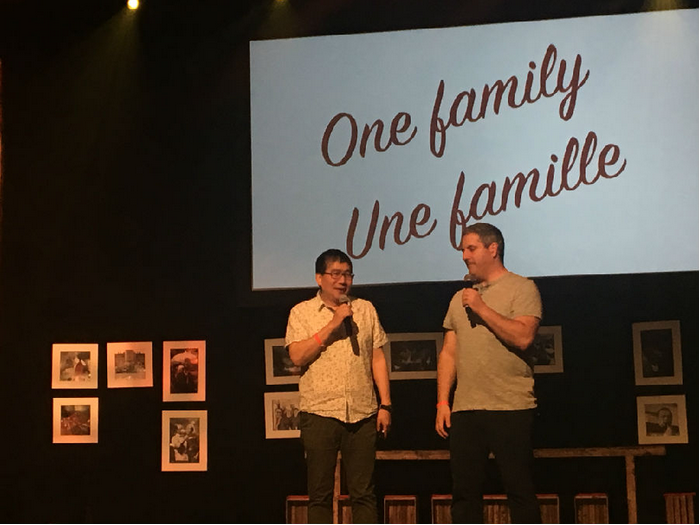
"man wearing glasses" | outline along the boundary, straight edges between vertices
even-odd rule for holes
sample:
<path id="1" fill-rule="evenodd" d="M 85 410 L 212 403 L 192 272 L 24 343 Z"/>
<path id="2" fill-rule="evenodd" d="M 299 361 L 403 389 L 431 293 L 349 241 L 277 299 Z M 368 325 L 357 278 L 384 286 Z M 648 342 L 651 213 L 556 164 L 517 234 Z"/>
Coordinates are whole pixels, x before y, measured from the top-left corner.
<path id="1" fill-rule="evenodd" d="M 391 423 L 391 406 L 388 371 L 382 348 L 388 341 L 373 305 L 368 301 L 357 298 L 348 298 L 354 275 L 350 258 L 340 250 L 331 249 L 324 252 L 316 260 L 315 276 L 319 289 L 315 297 L 296 305 L 290 312 L 286 334 L 286 343 L 292 363 L 303 368 L 299 383 L 301 413 L 300 418 L 301 436 L 306 455 L 309 502 L 308 523 L 331 523 L 335 467 L 338 449 L 341 453 L 355 523 L 378 523 L 374 481 L 374 469 L 377 431 L 385 437 Z M 380 404 L 376 399 L 374 383 L 379 394 Z"/>

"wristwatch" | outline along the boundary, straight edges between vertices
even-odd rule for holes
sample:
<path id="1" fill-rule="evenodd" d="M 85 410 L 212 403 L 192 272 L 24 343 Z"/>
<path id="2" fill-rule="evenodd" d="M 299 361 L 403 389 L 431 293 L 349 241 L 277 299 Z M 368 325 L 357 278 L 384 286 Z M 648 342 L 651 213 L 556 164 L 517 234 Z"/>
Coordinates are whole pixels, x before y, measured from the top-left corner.
<path id="1" fill-rule="evenodd" d="M 381 404 L 379 407 L 380 411 L 382 409 L 388 411 L 391 415 L 392 411 L 392 405 L 385 405 Z"/>

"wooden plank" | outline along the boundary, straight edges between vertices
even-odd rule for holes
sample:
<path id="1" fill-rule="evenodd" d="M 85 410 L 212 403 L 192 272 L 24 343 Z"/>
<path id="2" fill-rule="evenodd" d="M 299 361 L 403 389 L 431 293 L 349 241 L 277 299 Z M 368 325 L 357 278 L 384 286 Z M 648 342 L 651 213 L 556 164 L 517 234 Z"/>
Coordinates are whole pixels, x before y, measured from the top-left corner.
<path id="1" fill-rule="evenodd" d="M 666 455 L 666 449 L 664 445 L 641 445 L 626 447 L 596 447 L 574 448 L 557 448 L 535 449 L 533 454 L 537 458 L 562 458 L 585 457 L 599 457 L 656 456 Z M 449 450 L 381 450 L 376 453 L 377 460 L 449 460 L 450 455 Z"/>

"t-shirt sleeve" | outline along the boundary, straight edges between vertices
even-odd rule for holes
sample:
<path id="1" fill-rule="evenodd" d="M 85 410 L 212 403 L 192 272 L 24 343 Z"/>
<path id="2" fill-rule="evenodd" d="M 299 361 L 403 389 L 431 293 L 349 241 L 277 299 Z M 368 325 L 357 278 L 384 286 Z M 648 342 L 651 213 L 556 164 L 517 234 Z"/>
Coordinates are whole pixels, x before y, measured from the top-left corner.
<path id="1" fill-rule="evenodd" d="M 540 294 L 536 285 L 532 280 L 524 279 L 519 287 L 514 299 L 513 308 L 513 318 L 523 316 L 532 316 L 542 319 L 542 304 Z"/>
<path id="2" fill-rule="evenodd" d="M 447 330 L 456 330 L 456 323 L 454 317 L 454 312 L 458 311 L 454 305 L 455 301 L 459 301 L 461 307 L 461 292 L 456 293 L 450 301 L 446 315 L 443 322 L 443 328 Z"/>

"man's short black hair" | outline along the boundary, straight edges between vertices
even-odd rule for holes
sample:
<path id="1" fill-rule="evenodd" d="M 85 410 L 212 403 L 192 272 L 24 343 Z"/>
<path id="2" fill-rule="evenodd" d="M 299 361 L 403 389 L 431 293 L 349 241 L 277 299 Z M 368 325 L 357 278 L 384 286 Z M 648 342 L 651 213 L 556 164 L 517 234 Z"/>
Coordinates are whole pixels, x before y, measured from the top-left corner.
<path id="1" fill-rule="evenodd" d="M 316 274 L 324 274 L 327 268 L 329 263 L 335 262 L 346 263 L 350 266 L 350 270 L 352 273 L 353 267 L 352 262 L 349 256 L 342 251 L 337 249 L 330 249 L 325 251 L 316 259 L 315 268 Z"/>
<path id="2" fill-rule="evenodd" d="M 504 260 L 504 239 L 500 230 L 491 224 L 481 222 L 483 223 L 476 223 L 463 228 L 462 239 L 465 235 L 473 233 L 478 235 L 483 245 L 488 248 L 493 242 L 497 244 L 498 249 L 497 251 L 502 263 Z"/>

